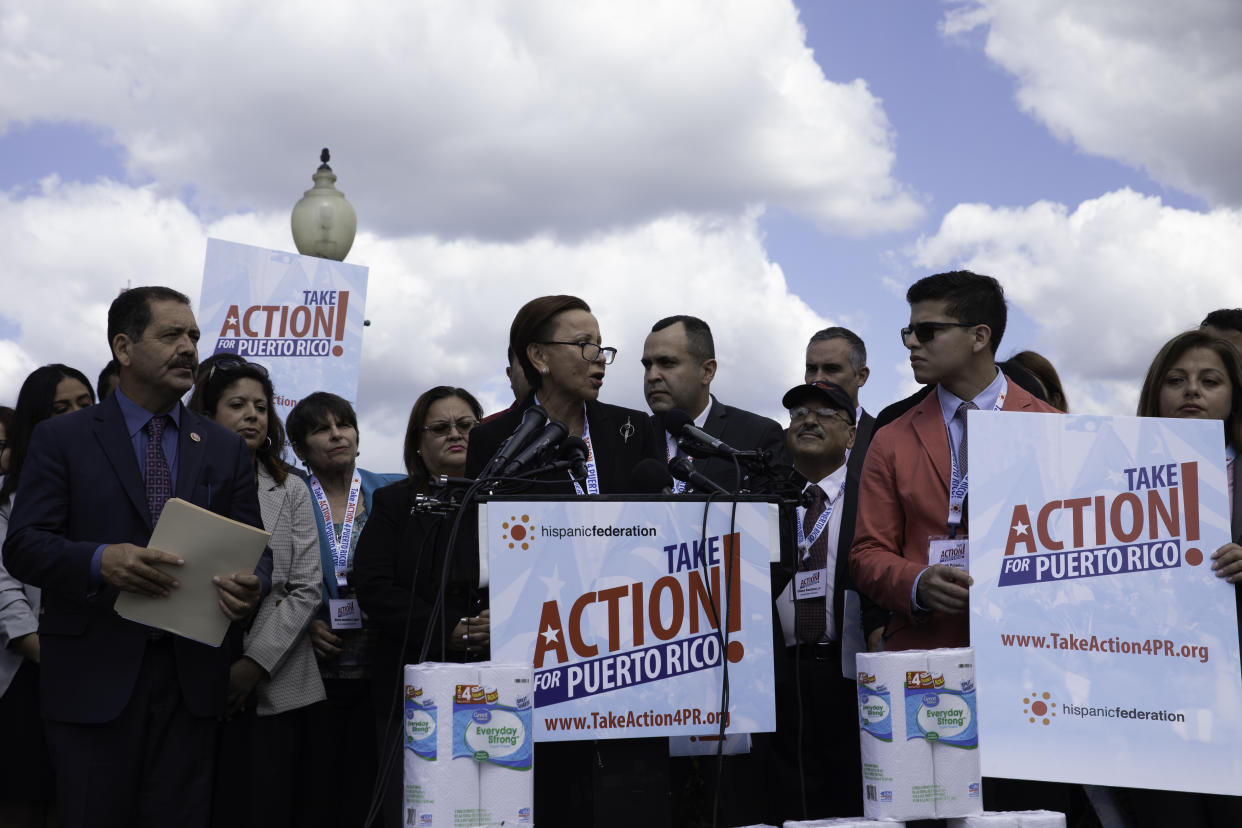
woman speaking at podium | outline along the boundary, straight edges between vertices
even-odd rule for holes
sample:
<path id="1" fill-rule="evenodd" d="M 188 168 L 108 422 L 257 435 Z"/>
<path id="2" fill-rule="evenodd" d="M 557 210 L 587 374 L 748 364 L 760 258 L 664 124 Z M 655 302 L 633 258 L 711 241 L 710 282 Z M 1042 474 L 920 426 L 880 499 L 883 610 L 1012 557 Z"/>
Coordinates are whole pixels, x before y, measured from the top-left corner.
<path id="1" fill-rule="evenodd" d="M 586 301 L 574 296 L 556 295 L 535 298 L 520 308 L 510 328 L 510 344 L 533 391 L 521 404 L 475 429 L 469 442 L 466 477 L 476 477 L 485 469 L 505 439 L 519 427 L 527 410 L 537 403 L 547 412 L 549 421 L 558 421 L 586 444 L 585 479 L 573 480 L 567 470 L 536 475 L 541 484 L 528 489 L 531 494 L 634 494 L 630 481 L 633 467 L 645 457 L 664 462 L 663 443 L 658 441 L 646 413 L 597 401 L 607 366 L 613 362 L 617 349 L 603 346 L 599 326 Z M 548 743 L 535 745 L 535 823 L 545 825 L 642 825 L 665 826 L 669 825 L 668 756 L 667 739 L 625 739 Z"/>
<path id="2" fill-rule="evenodd" d="M 467 462 L 467 477 L 474 477 L 483 470 L 504 440 L 518 427 L 527 409 L 537 403 L 546 410 L 549 420 L 564 423 L 570 436 L 582 438 L 588 448 L 586 481 L 574 482 L 566 471 L 538 476 L 545 484 L 535 491 L 540 494 L 631 494 L 630 478 L 633 467 L 645 457 L 663 460 L 662 444 L 657 440 L 646 413 L 597 401 L 607 367 L 616 357 L 616 348 L 603 347 L 598 323 L 586 302 L 575 296 L 559 295 L 534 298 L 519 310 L 510 329 L 510 344 L 533 391 L 523 403 L 477 428 L 471 437 Z"/>

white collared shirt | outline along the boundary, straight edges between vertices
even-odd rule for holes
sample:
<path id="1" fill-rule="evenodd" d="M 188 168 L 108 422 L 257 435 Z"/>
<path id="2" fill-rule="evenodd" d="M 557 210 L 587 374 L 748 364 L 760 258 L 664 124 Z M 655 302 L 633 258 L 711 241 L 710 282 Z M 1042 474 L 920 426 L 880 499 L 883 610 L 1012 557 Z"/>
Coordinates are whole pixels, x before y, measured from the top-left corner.
<path id="1" fill-rule="evenodd" d="M 844 492 L 843 485 L 847 472 L 847 465 L 843 463 L 834 472 L 818 482 L 819 487 L 827 494 L 826 505 L 832 505 L 832 514 L 824 529 L 828 542 L 825 578 L 825 602 L 826 622 L 825 635 L 828 640 L 835 641 L 839 639 L 839 633 L 836 628 L 833 612 L 833 599 L 835 588 L 836 563 L 841 523 L 844 510 Z M 806 509 L 798 507 L 796 511 L 796 517 L 799 522 L 804 522 Z M 809 556 L 809 552 L 802 554 L 803 559 Z M 809 483 L 803 490 L 804 492 L 813 484 Z"/>
<path id="2" fill-rule="evenodd" d="M 709 395 L 708 403 L 696 418 L 693 419 L 693 425 L 699 429 L 703 429 L 712 407 L 714 403 L 714 398 Z M 670 461 L 675 458 L 681 453 L 676 440 L 669 432 L 665 431 L 667 457 Z"/>
<path id="3" fill-rule="evenodd" d="M 964 401 L 946 389 L 941 385 L 937 385 L 937 392 L 943 419 L 947 429 L 951 455 L 951 459 L 955 462 L 965 427 L 964 419 L 956 416 L 959 407 Z M 994 380 L 972 400 L 981 411 L 989 411 L 993 409 L 1006 382 L 1002 372 L 998 368 Z"/>

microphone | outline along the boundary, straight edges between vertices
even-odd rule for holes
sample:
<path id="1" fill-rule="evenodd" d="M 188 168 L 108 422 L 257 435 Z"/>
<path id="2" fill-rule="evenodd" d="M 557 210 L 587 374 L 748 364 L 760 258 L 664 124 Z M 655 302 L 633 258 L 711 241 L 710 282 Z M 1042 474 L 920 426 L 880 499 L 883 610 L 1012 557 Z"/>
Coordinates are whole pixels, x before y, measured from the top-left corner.
<path id="1" fill-rule="evenodd" d="M 568 427 L 560 421 L 551 421 L 545 427 L 542 432 L 511 461 L 505 466 L 500 476 L 505 477 L 511 477 L 519 470 L 537 460 L 545 451 L 561 442 L 568 434 Z"/>
<path id="2" fill-rule="evenodd" d="M 694 469 L 692 462 L 688 458 L 679 456 L 669 462 L 668 467 L 673 477 L 689 485 L 702 492 L 710 492 L 728 495 L 733 493 L 706 477 Z"/>
<path id="3" fill-rule="evenodd" d="M 586 444 L 581 438 L 574 436 L 568 436 L 562 444 L 560 454 L 562 459 L 569 462 L 572 476 L 576 479 L 585 479 L 588 475 L 586 462 L 588 457 L 588 449 Z"/>
<path id="4" fill-rule="evenodd" d="M 630 477 L 630 488 L 633 493 L 640 494 L 673 494 L 672 488 L 673 480 L 667 465 L 653 458 L 648 457 L 641 460 L 633 467 Z"/>
<path id="5" fill-rule="evenodd" d="M 479 478 L 485 478 L 497 475 L 511 457 L 519 451 L 528 443 L 538 430 L 544 426 L 548 419 L 547 411 L 542 406 L 535 404 L 524 412 L 521 422 L 511 435 L 503 442 L 495 454 L 480 473 Z"/>
<path id="6" fill-rule="evenodd" d="M 663 414 L 663 421 L 666 431 L 675 437 L 679 437 L 702 445 L 708 448 L 718 455 L 726 457 L 757 457 L 757 452 L 740 451 L 695 426 L 691 417 L 684 411 L 680 409 L 671 409 Z M 683 445 L 683 449 L 693 454 L 693 447 L 687 447 Z"/>

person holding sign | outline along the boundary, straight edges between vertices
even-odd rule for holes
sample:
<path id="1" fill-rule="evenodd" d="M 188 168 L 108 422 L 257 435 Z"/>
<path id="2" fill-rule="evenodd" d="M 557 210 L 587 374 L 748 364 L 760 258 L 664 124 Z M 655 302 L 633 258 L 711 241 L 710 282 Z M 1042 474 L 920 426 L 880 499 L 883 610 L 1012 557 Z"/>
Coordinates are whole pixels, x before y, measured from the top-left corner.
<path id="1" fill-rule="evenodd" d="M 995 364 L 995 354 L 1005 328 L 1007 313 L 1003 291 L 996 279 L 964 270 L 924 277 L 909 288 L 910 324 L 900 332 L 917 382 L 935 385 L 935 391 L 873 437 L 862 472 L 856 530 L 849 570 L 858 589 L 892 612 L 885 634 L 888 650 L 965 646 L 969 645 L 968 608 L 969 587 L 967 529 L 968 448 L 966 411 L 974 409 L 989 411 L 1056 411 L 1007 379 Z"/>
<path id="2" fill-rule="evenodd" d="M 1242 596 L 1236 585 L 1242 582 L 1242 496 L 1237 473 L 1236 448 L 1232 441 L 1242 419 L 1242 356 L 1231 342 L 1206 329 L 1180 333 L 1162 347 L 1150 366 L 1141 389 L 1137 415 L 1223 421 L 1231 511 L 1231 543 L 1225 544 L 1212 555 L 1212 568 L 1217 576 L 1234 585 L 1239 618 L 1242 618 Z M 1138 828 L 1176 825 L 1191 828 L 1242 825 L 1242 797 L 1168 791 L 1132 789 L 1128 793 L 1133 824 Z"/>
<path id="3" fill-rule="evenodd" d="M 250 526 L 262 527 L 253 470 L 243 439 L 181 405 L 180 398 L 193 385 L 199 332 L 187 297 L 167 287 L 138 287 L 121 292 L 108 310 L 108 341 L 120 367 L 120 386 L 104 403 L 40 423 L 32 436 L 4 547 L 5 564 L 15 577 L 42 588 L 43 611 L 39 629 L 41 664 L 40 697 L 56 774 L 58 815 L 62 826 L 207 826 L 219 716 L 225 712 L 229 648 L 213 647 L 123 619 L 112 609 L 120 590 L 160 599 L 178 588 L 178 557 L 146 546 L 167 501 L 173 496 Z M 249 618 L 270 585 L 271 555 L 266 549 L 255 571 L 213 575 L 221 613 L 235 623 Z"/>
<path id="4" fill-rule="evenodd" d="M 288 416 L 287 429 L 291 445 L 310 473 L 305 482 L 314 501 L 323 576 L 321 587 L 323 605 L 318 616 L 310 621 L 309 631 L 327 696 L 327 708 L 318 710 L 312 762 L 322 785 L 333 790 L 317 810 L 317 825 L 361 825 L 365 821 L 377 766 L 369 652 L 374 631 L 368 628 L 349 580 L 359 535 L 365 525 L 374 490 L 401 477 L 375 473 L 356 467 L 359 439 L 356 414 L 348 401 L 329 392 L 315 392 L 301 399 Z"/>

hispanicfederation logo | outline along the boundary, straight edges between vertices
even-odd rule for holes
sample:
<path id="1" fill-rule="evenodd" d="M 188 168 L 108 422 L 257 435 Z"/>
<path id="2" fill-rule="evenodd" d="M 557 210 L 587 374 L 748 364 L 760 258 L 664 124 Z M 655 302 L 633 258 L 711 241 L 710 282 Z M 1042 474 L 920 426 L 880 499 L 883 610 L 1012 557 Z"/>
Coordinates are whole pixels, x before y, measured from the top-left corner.
<path id="1" fill-rule="evenodd" d="M 350 292 L 346 290 L 301 290 L 301 303 L 254 305 L 244 308 L 235 304 L 230 306 L 218 336 L 214 353 L 229 353 L 248 358 L 269 357 L 342 357 Z"/>
<path id="2" fill-rule="evenodd" d="M 509 549 L 514 549 L 519 547 L 523 550 L 529 550 L 530 542 L 533 538 L 533 528 L 529 515 L 524 514 L 519 517 L 514 515 L 502 523 L 502 539 L 506 541 Z"/>
<path id="3" fill-rule="evenodd" d="M 1043 726 L 1049 726 L 1056 715 L 1057 703 L 1053 701 L 1050 693 L 1045 691 L 1041 693 L 1032 693 L 1024 697 L 1022 701 L 1023 707 L 1023 712 L 1028 718 L 1030 724 L 1042 723 Z"/>
<path id="4" fill-rule="evenodd" d="M 1109 475 L 1124 491 L 1036 503 L 1033 508 L 1023 503 L 1014 505 L 998 586 L 1008 586 L 1178 568 L 1183 563 L 1196 567 L 1204 561 L 1203 551 L 1193 545 L 1183 550 L 1183 540 L 1190 545 L 1200 539 L 1197 462 L 1126 468 Z"/>

